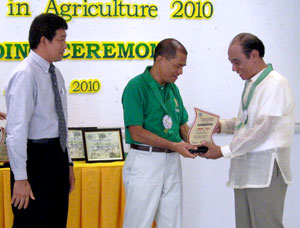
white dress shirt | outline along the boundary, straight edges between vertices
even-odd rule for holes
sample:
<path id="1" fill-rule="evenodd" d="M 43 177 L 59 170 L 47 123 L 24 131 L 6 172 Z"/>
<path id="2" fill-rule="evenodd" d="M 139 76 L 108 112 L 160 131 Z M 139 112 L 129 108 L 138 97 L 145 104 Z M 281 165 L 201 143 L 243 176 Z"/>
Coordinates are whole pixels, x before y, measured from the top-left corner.
<path id="1" fill-rule="evenodd" d="M 228 145 L 220 147 L 224 158 L 231 158 L 231 163 L 229 177 L 227 184 L 229 187 L 241 189 L 246 188 L 261 188 L 270 186 L 274 162 L 276 160 L 287 184 L 291 183 L 290 158 L 290 151 L 294 130 L 295 118 L 294 113 L 295 105 L 293 97 L 288 81 L 276 71 L 271 71 L 269 74 L 256 88 L 248 108 L 248 120 L 245 126 L 238 129 L 235 127 L 239 124 L 243 114 L 242 105 L 239 107 L 238 117 L 230 120 L 221 120 L 221 133 L 234 133 L 232 142 Z M 261 72 L 250 79 L 254 82 L 259 76 Z"/>
<path id="2" fill-rule="evenodd" d="M 59 137 L 58 122 L 58 117 L 56 112 L 54 94 L 52 87 L 50 75 L 49 71 L 50 63 L 37 54 L 32 50 L 27 57 L 15 68 L 5 87 L 5 94 L 7 109 L 7 142 L 6 140 L 11 169 L 12 169 L 16 180 L 22 180 L 27 179 L 26 165 L 27 157 L 27 139 L 38 139 Z M 61 96 L 66 122 L 67 124 L 67 104 L 65 84 L 64 80 L 59 70 L 55 68 L 57 77 L 58 87 Z M 69 162 L 71 160 L 69 155 Z"/>

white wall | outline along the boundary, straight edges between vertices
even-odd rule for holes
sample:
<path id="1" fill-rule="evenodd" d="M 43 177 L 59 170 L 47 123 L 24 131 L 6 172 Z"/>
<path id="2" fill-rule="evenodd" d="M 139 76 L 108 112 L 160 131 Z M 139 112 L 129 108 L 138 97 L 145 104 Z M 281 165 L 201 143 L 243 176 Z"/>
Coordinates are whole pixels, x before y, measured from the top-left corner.
<path id="1" fill-rule="evenodd" d="M 266 48 L 265 60 L 272 63 L 275 69 L 287 77 L 291 84 L 297 103 L 296 118 L 300 123 L 300 44 L 299 40 L 300 36 L 300 1 L 296 0 L 212 0 L 214 7 L 214 16 L 209 20 L 180 20 L 170 19 L 171 10 L 170 5 L 171 0 L 124 0 L 125 3 L 150 4 L 156 4 L 159 9 L 159 16 L 155 19 L 120 19 L 90 18 L 74 18 L 69 24 L 68 41 L 132 41 L 136 42 L 145 41 L 158 41 L 167 37 L 174 37 L 181 41 L 186 47 L 189 53 L 187 65 L 184 69 L 184 74 L 178 79 L 177 84 L 180 89 L 191 123 L 194 117 L 193 107 L 198 107 L 221 115 L 222 118 L 230 118 L 236 114 L 243 85 L 242 80 L 231 70 L 231 66 L 227 58 L 227 50 L 229 42 L 239 32 L 252 32 L 262 39 Z M 102 84 L 102 90 L 96 94 L 68 95 L 69 109 L 69 126 L 123 127 L 121 100 L 122 91 L 129 79 L 143 71 L 146 65 L 152 64 L 150 60 L 141 61 L 97 60 L 90 61 L 82 60 L 76 61 L 66 60 L 56 64 L 62 72 L 65 77 L 67 88 L 73 79 L 83 79 L 98 78 Z M 228 175 L 229 162 L 223 159 L 218 161 L 209 161 L 198 158 L 194 160 L 182 159 L 184 172 L 184 217 L 185 228 L 234 228 L 233 194 L 231 190 L 224 186 Z M 33 1 L 27 0 L 30 5 L 32 17 L 6 17 L 8 1 L 2 0 L 0 4 L 0 42 L 11 41 L 27 41 L 29 27 L 33 17 L 43 12 L 47 4 L 46 0 Z M 300 228 L 299 214 L 300 207 L 298 190 L 300 186 L 299 169 L 299 135 L 296 135 L 292 155 L 294 182 L 288 191 L 287 196 L 285 215 L 286 228 Z M 2 90 L 5 81 L 18 62 L 8 62 L 0 61 L 0 90 Z M 229 142 L 231 136 L 218 136 L 215 141 L 221 144 Z M 4 97 L 0 95 L 0 111 L 6 111 Z M 82 0 L 57 1 L 57 3 L 66 2 L 75 2 L 82 3 Z M 88 3 L 101 1 L 89 0 Z M 4 125 L 3 120 L 0 125 Z"/>

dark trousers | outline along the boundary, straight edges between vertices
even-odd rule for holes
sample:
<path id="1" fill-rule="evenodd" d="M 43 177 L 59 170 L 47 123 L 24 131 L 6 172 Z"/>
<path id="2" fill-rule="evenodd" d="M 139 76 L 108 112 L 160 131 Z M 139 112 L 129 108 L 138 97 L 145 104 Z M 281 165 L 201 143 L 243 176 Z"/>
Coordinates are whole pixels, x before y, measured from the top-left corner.
<path id="1" fill-rule="evenodd" d="M 59 139 L 55 139 L 46 143 L 44 142 L 41 143 L 28 140 L 27 156 L 27 171 L 28 179 L 35 197 L 35 201 L 30 199 L 28 207 L 25 209 L 19 209 L 12 206 L 14 215 L 13 228 L 66 228 L 68 210 L 69 188 L 69 171 L 68 156 L 66 152 L 64 154 L 60 146 Z M 11 171 L 11 188 L 13 192 L 14 178 L 13 173 Z"/>

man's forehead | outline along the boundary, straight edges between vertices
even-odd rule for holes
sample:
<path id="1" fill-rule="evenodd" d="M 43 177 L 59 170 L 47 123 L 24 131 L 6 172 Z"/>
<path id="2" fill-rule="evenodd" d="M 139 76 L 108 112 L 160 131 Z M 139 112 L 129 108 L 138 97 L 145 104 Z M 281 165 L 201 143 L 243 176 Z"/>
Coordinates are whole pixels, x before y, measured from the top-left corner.
<path id="1" fill-rule="evenodd" d="M 66 31 L 63 29 L 58 29 L 57 31 L 56 29 L 55 35 L 58 36 L 62 37 L 66 37 L 67 35 Z"/>
<path id="2" fill-rule="evenodd" d="M 240 42 L 238 41 L 231 43 L 229 47 L 229 50 L 241 50 L 242 47 Z"/>
<path id="3" fill-rule="evenodd" d="M 233 57 L 237 55 L 243 54 L 242 48 L 240 44 L 238 43 L 234 43 L 236 44 L 231 44 L 228 49 L 228 55 Z"/>

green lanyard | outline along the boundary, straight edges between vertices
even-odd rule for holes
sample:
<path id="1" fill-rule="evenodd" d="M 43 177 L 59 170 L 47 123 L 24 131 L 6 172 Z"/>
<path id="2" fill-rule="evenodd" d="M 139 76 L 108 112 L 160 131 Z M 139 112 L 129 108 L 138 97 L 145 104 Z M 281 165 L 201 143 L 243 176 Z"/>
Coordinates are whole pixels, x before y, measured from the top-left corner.
<path id="1" fill-rule="evenodd" d="M 170 107 L 167 106 L 170 106 L 166 104 L 168 104 L 168 102 L 170 95 L 170 90 L 167 91 L 166 85 L 165 84 L 165 89 L 164 87 L 165 92 L 166 92 L 168 93 L 164 95 L 165 100 L 162 98 L 161 93 L 160 93 L 158 88 L 157 87 L 153 88 L 153 92 L 157 100 L 160 104 L 161 106 L 164 110 L 166 114 L 170 115 Z"/>
<path id="2" fill-rule="evenodd" d="M 257 85 L 261 83 L 273 69 L 272 65 L 270 64 L 268 64 L 267 68 L 263 71 L 257 79 L 252 85 L 247 98 L 246 104 L 244 104 L 244 98 L 247 86 L 249 84 L 249 80 L 246 81 L 243 92 L 242 97 L 242 103 L 243 117 L 244 115 L 243 121 L 240 122 L 236 127 L 236 129 L 239 129 L 246 124 L 248 120 L 248 116 L 247 111 L 250 103 L 253 96 L 254 91 Z"/>
<path id="3" fill-rule="evenodd" d="M 151 88 L 153 92 L 155 97 L 165 112 L 165 116 L 163 117 L 167 117 L 171 119 L 170 122 L 171 126 L 169 129 L 165 128 L 164 133 L 167 134 L 172 134 L 174 133 L 172 129 L 173 125 L 171 115 L 170 116 L 171 110 L 171 102 L 170 104 L 171 89 L 174 93 L 172 86 L 173 85 L 168 85 L 166 84 L 164 89 L 167 94 L 166 93 L 163 100 L 163 98 L 160 92 L 158 87 L 156 86 L 150 86 L 150 84 L 148 84 L 150 88 Z M 172 88 L 167 89 L 167 86 L 169 86 Z"/>

